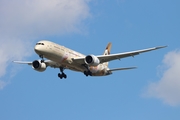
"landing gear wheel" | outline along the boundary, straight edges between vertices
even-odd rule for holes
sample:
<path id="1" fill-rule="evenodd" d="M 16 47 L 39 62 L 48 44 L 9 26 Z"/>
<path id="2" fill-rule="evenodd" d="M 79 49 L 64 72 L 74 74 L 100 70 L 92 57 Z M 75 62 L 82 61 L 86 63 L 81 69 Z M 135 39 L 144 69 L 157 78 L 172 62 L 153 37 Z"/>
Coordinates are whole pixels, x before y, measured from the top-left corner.
<path id="1" fill-rule="evenodd" d="M 65 79 L 67 78 L 67 75 L 63 73 L 64 74 L 62 74 Z"/>
<path id="2" fill-rule="evenodd" d="M 41 63 L 44 63 L 44 60 L 41 60 Z"/>
<path id="3" fill-rule="evenodd" d="M 67 76 L 66 74 L 62 74 L 58 73 L 58 76 L 60 79 L 65 78 L 66 80 Z"/>
<path id="4" fill-rule="evenodd" d="M 88 77 L 87 71 L 84 71 L 84 75 L 86 75 Z"/>
<path id="5" fill-rule="evenodd" d="M 60 73 L 58 73 L 58 77 L 62 79 L 62 77 Z"/>
<path id="6" fill-rule="evenodd" d="M 84 64 L 81 66 L 83 66 L 88 70 L 84 71 L 84 74 L 87 76 L 92 76 L 92 73 L 89 68 L 88 65 Z"/>
<path id="7" fill-rule="evenodd" d="M 66 80 L 67 76 L 63 71 L 65 69 L 61 67 L 60 69 L 61 73 L 58 73 L 58 76 L 60 79 L 65 78 Z"/>
<path id="8" fill-rule="evenodd" d="M 87 76 L 92 76 L 92 72 L 90 71 L 84 71 L 84 74 Z"/>

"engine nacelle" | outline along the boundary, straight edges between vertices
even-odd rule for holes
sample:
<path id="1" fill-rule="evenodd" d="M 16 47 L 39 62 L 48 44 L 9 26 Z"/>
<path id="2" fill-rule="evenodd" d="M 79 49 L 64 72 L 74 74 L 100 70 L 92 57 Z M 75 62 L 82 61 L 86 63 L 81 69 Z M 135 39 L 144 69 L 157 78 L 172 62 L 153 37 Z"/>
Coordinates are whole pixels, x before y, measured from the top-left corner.
<path id="1" fill-rule="evenodd" d="M 40 61 L 40 60 L 36 60 L 32 62 L 32 68 L 37 71 L 42 72 L 46 70 L 46 64 Z"/>
<path id="2" fill-rule="evenodd" d="M 100 60 L 95 56 L 93 55 L 89 55 L 85 57 L 85 60 L 84 60 L 87 65 L 96 66 L 100 64 Z"/>

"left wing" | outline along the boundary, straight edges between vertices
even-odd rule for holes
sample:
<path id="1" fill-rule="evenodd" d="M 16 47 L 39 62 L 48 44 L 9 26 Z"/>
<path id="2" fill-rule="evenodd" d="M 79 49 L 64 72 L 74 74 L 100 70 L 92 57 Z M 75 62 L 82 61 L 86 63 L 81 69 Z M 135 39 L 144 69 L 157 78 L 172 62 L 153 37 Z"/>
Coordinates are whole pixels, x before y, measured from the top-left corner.
<path id="1" fill-rule="evenodd" d="M 60 64 L 50 60 L 45 60 L 44 62 L 48 68 L 48 66 L 55 68 L 60 68 L 62 66 Z M 13 61 L 13 62 L 21 64 L 25 64 L 32 65 L 33 62 L 27 61 Z"/>
<path id="2" fill-rule="evenodd" d="M 20 64 L 25 64 L 32 65 L 32 62 L 28 61 L 12 61 L 12 62 Z"/>
<path id="3" fill-rule="evenodd" d="M 128 57 L 134 57 L 135 55 L 139 55 L 141 53 L 147 52 L 163 48 L 168 47 L 166 46 L 158 46 L 160 47 L 156 47 L 145 49 L 135 51 L 120 53 L 116 54 L 104 55 L 100 55 L 96 56 L 100 61 L 100 63 L 108 62 L 116 59 L 120 59 Z M 72 60 L 76 63 L 81 64 L 85 64 L 84 60 L 85 58 L 86 57 L 82 57 L 80 58 L 73 58 Z"/>

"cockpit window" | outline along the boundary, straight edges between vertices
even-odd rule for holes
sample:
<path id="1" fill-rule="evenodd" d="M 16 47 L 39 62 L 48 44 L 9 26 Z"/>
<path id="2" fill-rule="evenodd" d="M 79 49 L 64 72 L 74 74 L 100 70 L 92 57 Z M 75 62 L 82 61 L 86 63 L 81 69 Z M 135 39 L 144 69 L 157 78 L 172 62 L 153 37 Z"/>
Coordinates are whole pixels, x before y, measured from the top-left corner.
<path id="1" fill-rule="evenodd" d="M 44 45 L 44 43 L 36 43 L 36 45 Z"/>

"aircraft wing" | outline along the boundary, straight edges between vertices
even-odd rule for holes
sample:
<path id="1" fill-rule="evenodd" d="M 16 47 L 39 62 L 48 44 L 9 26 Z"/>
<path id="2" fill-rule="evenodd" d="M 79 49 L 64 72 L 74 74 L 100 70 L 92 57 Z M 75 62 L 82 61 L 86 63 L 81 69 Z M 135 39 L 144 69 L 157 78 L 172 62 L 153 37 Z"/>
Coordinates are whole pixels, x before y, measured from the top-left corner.
<path id="1" fill-rule="evenodd" d="M 134 51 L 121 53 L 115 54 L 104 55 L 100 55 L 96 56 L 100 61 L 100 63 L 108 62 L 113 60 L 120 59 L 128 57 L 134 57 L 135 55 L 139 55 L 141 53 L 147 52 L 159 49 L 166 47 L 168 46 L 158 46 L 160 47 L 156 47 L 145 49 Z M 85 64 L 84 59 L 86 58 L 82 57 L 80 58 L 73 58 L 72 60 L 77 63 L 80 64 Z"/>
<path id="2" fill-rule="evenodd" d="M 21 64 L 25 64 L 32 65 L 32 62 L 28 61 L 12 61 L 15 63 Z"/>
<path id="3" fill-rule="evenodd" d="M 47 65 L 45 66 L 49 66 L 55 68 L 60 68 L 62 66 L 60 64 L 50 60 L 46 60 L 43 62 Z M 14 63 L 25 64 L 32 65 L 32 62 L 28 61 L 13 61 Z"/>

